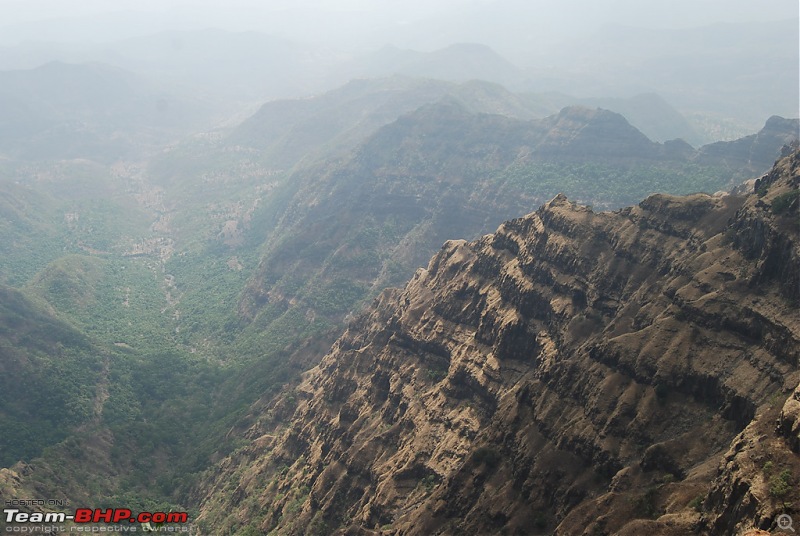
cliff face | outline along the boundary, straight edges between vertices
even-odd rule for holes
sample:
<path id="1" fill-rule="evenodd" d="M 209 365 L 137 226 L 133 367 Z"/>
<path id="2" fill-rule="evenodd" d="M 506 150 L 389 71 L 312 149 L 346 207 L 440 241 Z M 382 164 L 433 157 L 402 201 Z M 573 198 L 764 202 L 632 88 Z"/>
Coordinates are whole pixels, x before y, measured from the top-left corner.
<path id="1" fill-rule="evenodd" d="M 339 530 L 352 534 L 670 534 L 735 532 L 753 526 L 771 528 L 780 512 L 798 513 L 800 402 L 800 319 L 797 312 L 800 265 L 797 218 L 800 153 L 780 161 L 749 197 L 652 196 L 637 206 L 612 213 L 595 213 L 558 196 L 535 213 L 501 225 L 497 232 L 474 242 L 448 241 L 425 270 L 420 269 L 404 290 L 386 290 L 368 311 L 355 321 L 292 396 L 280 399 L 250 431 L 251 443 L 220 462 L 195 493 L 201 505 L 201 526 L 214 533 L 247 526 L 262 532 L 325 534 Z M 279 424 L 297 403 L 288 427 Z"/>

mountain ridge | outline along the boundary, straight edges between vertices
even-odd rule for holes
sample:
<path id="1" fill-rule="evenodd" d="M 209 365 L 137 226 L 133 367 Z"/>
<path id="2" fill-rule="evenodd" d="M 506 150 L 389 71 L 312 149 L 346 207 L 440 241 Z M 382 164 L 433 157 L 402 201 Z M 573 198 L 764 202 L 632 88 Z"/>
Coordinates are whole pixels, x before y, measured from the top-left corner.
<path id="1" fill-rule="evenodd" d="M 615 112 L 567 106 L 561 113 L 541 120 L 523 121 L 499 115 L 470 113 L 459 101 L 448 99 L 422 107 L 381 128 L 343 158 L 296 170 L 289 181 L 293 189 L 288 208 L 275 225 L 281 238 L 271 241 L 239 302 L 239 316 L 248 322 L 276 297 L 280 303 L 300 298 L 296 278 L 314 269 L 324 278 L 335 278 L 340 265 L 348 267 L 348 277 L 357 276 L 363 291 L 402 281 L 449 237 L 472 238 L 515 214 L 524 213 L 566 187 L 569 194 L 600 207 L 620 206 L 653 191 L 677 173 L 685 193 L 705 188 L 713 192 L 733 185 L 733 177 L 722 179 L 728 173 L 761 173 L 779 156 L 779 148 L 793 136 L 796 120 L 786 121 L 788 127 L 765 136 L 715 145 L 715 153 L 704 156 L 703 165 L 723 165 L 703 184 L 694 163 L 703 152 L 681 142 L 653 143 Z M 771 156 L 751 160 L 748 148 L 757 139 L 776 150 Z M 585 174 L 599 160 L 605 168 Z M 575 183 L 566 185 L 564 175 L 573 175 Z M 356 266 L 350 261 L 358 255 L 365 255 Z M 621 186 L 618 194 L 609 193 L 618 182 Z"/>

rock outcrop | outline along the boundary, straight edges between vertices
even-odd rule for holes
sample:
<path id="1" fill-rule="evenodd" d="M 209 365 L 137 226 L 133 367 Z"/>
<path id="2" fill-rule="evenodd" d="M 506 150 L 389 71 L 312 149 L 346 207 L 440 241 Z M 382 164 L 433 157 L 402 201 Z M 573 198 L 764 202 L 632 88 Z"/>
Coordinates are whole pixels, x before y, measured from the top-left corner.
<path id="1" fill-rule="evenodd" d="M 349 328 L 295 392 L 280 399 L 249 432 L 250 443 L 218 463 L 194 493 L 201 509 L 200 527 L 210 534 L 233 529 L 288 534 L 735 534 L 750 529 L 775 529 L 779 513 L 799 513 L 800 353 L 800 246 L 797 216 L 800 152 L 781 160 L 749 196 L 652 196 L 636 207 L 600 214 L 558 196 L 533 214 L 506 223 L 476 242 L 450 241 L 402 290 L 387 290 Z M 288 424 L 281 418 L 297 406 Z"/>

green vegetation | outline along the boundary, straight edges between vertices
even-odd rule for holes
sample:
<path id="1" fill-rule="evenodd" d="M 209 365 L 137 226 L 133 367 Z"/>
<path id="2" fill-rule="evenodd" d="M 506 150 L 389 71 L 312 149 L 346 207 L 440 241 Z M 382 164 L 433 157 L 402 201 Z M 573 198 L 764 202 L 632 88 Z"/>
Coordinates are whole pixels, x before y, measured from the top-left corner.
<path id="1" fill-rule="evenodd" d="M 122 348 L 141 350 L 155 350 L 168 345 L 174 345 L 173 335 L 176 324 L 172 316 L 174 310 L 166 300 L 163 276 L 149 266 L 145 259 L 105 258 L 73 255 L 61 258 L 49 265 L 28 284 L 26 290 L 46 302 L 65 318 L 99 341 Z"/>
<path id="2" fill-rule="evenodd" d="M 665 163 L 612 165 L 600 162 L 575 163 L 519 162 L 495 174 L 495 180 L 501 184 L 544 199 L 549 199 L 560 193 L 564 193 L 570 198 L 602 208 L 613 208 L 635 204 L 653 193 L 668 193 L 674 195 L 684 195 L 697 192 L 711 193 L 730 187 L 731 171 L 723 167 L 700 166 L 692 163 Z"/>
<path id="3" fill-rule="evenodd" d="M 782 499 L 786 497 L 792 489 L 792 475 L 790 469 L 785 469 L 779 474 L 772 476 L 769 481 L 769 492 L 771 496 L 777 499 Z"/>
<path id="4" fill-rule="evenodd" d="M 325 521 L 323 517 L 321 512 L 317 512 L 312 519 L 306 531 L 309 536 L 326 536 L 332 533 L 331 529 Z"/>
<path id="5" fill-rule="evenodd" d="M 519 156 L 514 120 L 497 116 L 475 116 L 455 108 L 407 116 L 368 139 L 347 159 L 316 162 L 311 157 L 289 172 L 280 164 L 299 162 L 307 147 L 324 148 L 308 125 L 289 137 L 303 142 L 284 157 L 280 138 L 262 153 L 247 143 L 232 145 L 199 136 L 157 152 L 145 162 L 121 160 L 117 151 L 88 159 L 29 162 L 0 159 L 0 286 L 0 311 L 0 466 L 41 456 L 57 472 L 69 468 L 67 480 L 85 483 L 99 507 L 124 505 L 162 511 L 178 504 L 207 465 L 246 443 L 234 430 L 246 429 L 253 402 L 276 393 L 326 350 L 347 319 L 387 285 L 401 285 L 448 238 L 472 238 L 560 193 L 602 209 L 635 203 L 652 192 L 712 192 L 728 186 L 731 169 L 673 161 L 546 162 Z M 97 441 L 114 464 L 114 471 L 87 475 L 79 462 L 90 455 L 78 430 L 108 433 L 107 444 Z M 488 446 L 475 450 L 471 462 L 487 470 L 499 467 L 502 455 Z M 283 515 L 297 516 L 310 492 L 303 488 L 290 492 Z M 797 191 L 773 199 L 772 210 L 779 215 L 797 201 Z M 782 473 L 770 479 L 770 493 L 782 498 L 791 480 Z M 356 143 L 351 125 L 327 141 L 339 148 Z M 322 535 L 330 531 L 325 519 L 316 516 L 305 532 Z M 431 382 L 441 381 L 448 371 L 433 366 L 420 372 Z M 251 520 L 239 533 L 260 533 L 260 520 Z M 436 475 L 428 475 L 419 482 L 429 492 L 436 486 Z M 639 506 L 650 515 L 652 494 Z M 544 529 L 548 518 L 542 515 L 535 524 Z M 53 482 L 34 482 L 44 489 Z"/>
<path id="6" fill-rule="evenodd" d="M 425 368 L 425 375 L 428 380 L 433 383 L 437 383 L 441 381 L 446 377 L 447 373 L 447 369 L 441 368 Z"/>
<path id="7" fill-rule="evenodd" d="M 0 245 L 0 279 L 22 288 L 22 293 L 1 287 L 5 297 L 0 302 L 0 370 L 4 372 L 0 387 L 0 463 L 4 466 L 41 456 L 67 478 L 85 482 L 83 486 L 101 504 L 176 504 L 176 497 L 192 483 L 195 474 L 206 467 L 213 452 L 225 453 L 237 443 L 221 440 L 256 395 L 254 391 L 229 400 L 219 389 L 237 370 L 219 365 L 220 346 L 230 342 L 237 298 L 258 258 L 257 241 L 235 250 L 218 242 L 219 225 L 210 206 L 185 222 L 193 231 L 184 234 L 184 252 L 163 256 L 163 249 L 182 245 L 149 229 L 157 215 L 138 205 L 131 196 L 121 194 L 106 173 L 91 175 L 60 169 L 59 185 L 2 178 L 41 174 L 39 168 L 23 169 L 5 166 L 0 173 L 0 229 L 8 239 Z M 72 435 L 79 426 L 110 430 L 114 437 L 109 455 L 123 474 L 99 485 L 92 482 L 102 474 L 83 475 L 80 463 L 81 442 Z M 47 192 L 60 191 L 58 200 Z M 46 488 L 53 482 L 38 482 Z"/>
<path id="8" fill-rule="evenodd" d="M 106 173 L 86 166 L 62 164 L 54 169 L 46 164 L 36 165 L 0 166 L 0 232 L 4 238 L 0 246 L 0 283 L 18 286 L 26 283 L 47 264 L 68 253 L 105 255 L 122 253 L 136 240 L 152 236 L 149 227 L 151 216 L 131 199 L 117 191 L 123 187 Z"/>
<path id="9" fill-rule="evenodd" d="M 432 492 L 437 484 L 437 478 L 435 474 L 429 474 L 420 481 L 420 485 L 428 492 Z"/>
<path id="10" fill-rule="evenodd" d="M 775 197 L 772 202 L 771 207 L 773 214 L 778 215 L 782 214 L 788 210 L 793 204 L 796 206 L 796 202 L 800 195 L 800 190 L 795 189 L 795 190 L 781 194 Z"/>
<path id="11" fill-rule="evenodd" d="M 647 489 L 644 493 L 637 497 L 634 501 L 634 509 L 636 517 L 652 519 L 658 517 L 659 513 L 657 502 L 658 488 L 656 487 L 652 487 Z"/>
<path id="12" fill-rule="evenodd" d="M 78 331 L 48 314 L 21 293 L 0 286 L 0 392 L 0 465 L 7 466 L 21 459 L 29 460 L 39 454 L 48 446 L 63 440 L 71 429 L 91 418 L 97 383 L 102 372 L 103 358 L 98 350 Z"/>
<path id="13" fill-rule="evenodd" d="M 344 279 L 338 279 L 326 284 L 311 289 L 310 294 L 311 305 L 318 311 L 326 315 L 332 315 L 342 311 L 353 307 L 367 295 L 368 289 L 363 285 Z"/>

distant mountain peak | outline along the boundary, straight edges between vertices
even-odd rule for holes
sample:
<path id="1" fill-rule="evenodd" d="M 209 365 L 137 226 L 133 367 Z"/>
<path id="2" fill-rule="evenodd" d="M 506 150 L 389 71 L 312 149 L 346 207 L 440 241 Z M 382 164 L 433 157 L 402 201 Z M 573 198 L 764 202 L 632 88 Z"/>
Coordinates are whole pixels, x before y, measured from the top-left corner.
<path id="1" fill-rule="evenodd" d="M 390 46 L 386 46 L 373 53 L 353 61 L 353 75 L 361 77 L 381 77 L 393 74 L 403 74 L 412 76 L 459 82 L 471 80 L 489 80 L 512 87 L 520 85 L 525 78 L 520 69 L 487 45 L 478 43 L 454 43 L 443 48 L 427 52 L 422 52 Z"/>
<path id="2" fill-rule="evenodd" d="M 800 123 L 798 119 L 786 118 L 777 115 L 773 115 L 767 119 L 762 130 L 767 131 L 784 130 L 782 131 L 794 129 L 796 132 Z"/>

